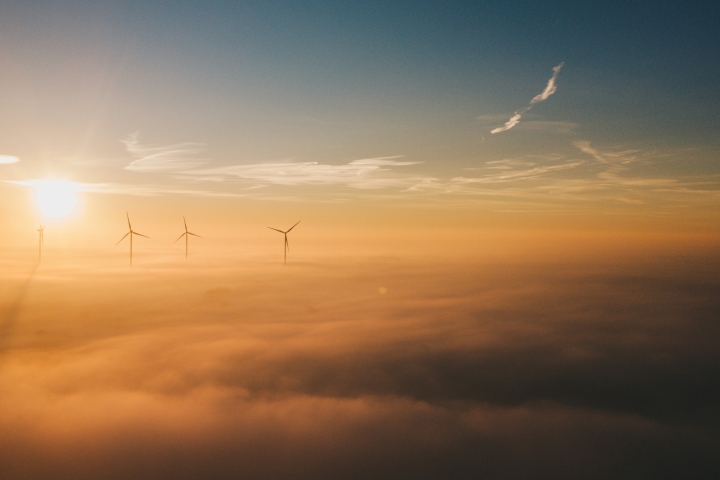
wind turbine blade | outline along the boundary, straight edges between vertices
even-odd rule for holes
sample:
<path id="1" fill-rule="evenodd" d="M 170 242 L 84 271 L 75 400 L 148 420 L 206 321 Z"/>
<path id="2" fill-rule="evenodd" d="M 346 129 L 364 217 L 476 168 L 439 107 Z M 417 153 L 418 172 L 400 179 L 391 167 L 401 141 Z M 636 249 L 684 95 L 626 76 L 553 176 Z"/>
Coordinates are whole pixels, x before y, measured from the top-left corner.
<path id="1" fill-rule="evenodd" d="M 147 238 L 151 238 L 149 237 L 144 235 L 133 231 L 134 232 L 130 232 L 136 235 L 137 235 Z"/>
<path id="2" fill-rule="evenodd" d="M 127 222 L 128 222 L 129 230 L 133 230 L 131 228 L 131 224 L 129 219 L 129 215 L 127 211 L 126 210 Z"/>
<path id="3" fill-rule="evenodd" d="M 130 232 L 129 232 L 123 236 L 116 244 L 117 245 L 129 235 L 132 233 Z"/>
<path id="4" fill-rule="evenodd" d="M 294 225 L 286 232 L 284 233 L 288 233 L 300 223 L 300 221 L 299 221 Z"/>
<path id="5" fill-rule="evenodd" d="M 275 231 L 285 234 L 286 232 L 270 227 L 266 227 L 268 228 Z"/>
<path id="6" fill-rule="evenodd" d="M 198 235 L 191 232 L 186 232 L 187 234 L 198 237 L 198 238 L 202 238 L 202 237 Z"/>
<path id="7" fill-rule="evenodd" d="M 186 233 L 187 231 L 187 226 L 186 221 L 184 215 L 183 217 L 185 228 Z"/>
<path id="8" fill-rule="evenodd" d="M 179 238 L 178 236 L 178 240 L 177 238 L 173 243 L 175 243 L 181 239 L 183 239 L 181 238 L 187 234 L 185 233 L 183 233 Z"/>
<path id="9" fill-rule="evenodd" d="M 287 239 L 287 235 L 285 238 L 285 243 L 286 251 L 290 252 L 289 251 L 289 243 Z"/>

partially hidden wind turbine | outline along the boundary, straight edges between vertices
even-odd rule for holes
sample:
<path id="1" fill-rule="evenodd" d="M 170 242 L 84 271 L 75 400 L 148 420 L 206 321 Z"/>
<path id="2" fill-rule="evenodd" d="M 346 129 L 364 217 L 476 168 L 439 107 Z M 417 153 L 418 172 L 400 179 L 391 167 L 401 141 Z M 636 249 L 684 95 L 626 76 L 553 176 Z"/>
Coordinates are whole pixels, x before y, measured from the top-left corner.
<path id="1" fill-rule="evenodd" d="M 184 215 L 183 217 L 184 224 L 185 228 L 185 232 L 173 243 L 175 243 L 180 240 L 183 236 L 185 236 L 186 252 L 186 260 L 188 256 L 188 238 L 190 235 L 195 236 L 199 238 L 203 238 L 202 237 L 198 235 L 188 231 L 187 226 L 187 224 Z"/>
<path id="2" fill-rule="evenodd" d="M 42 257 L 42 248 L 44 244 L 44 228 L 41 223 L 38 230 L 39 234 L 39 256 L 38 260 L 40 261 Z"/>
<path id="3" fill-rule="evenodd" d="M 132 245 L 133 235 L 138 235 L 142 237 L 148 238 L 150 238 L 146 236 L 137 232 L 133 231 L 131 225 L 128 212 L 126 212 L 127 219 L 128 223 L 129 232 L 124 235 L 116 244 L 117 245 L 129 235 L 130 237 L 130 266 L 132 266 Z"/>
<path id="4" fill-rule="evenodd" d="M 286 261 L 287 253 L 289 250 L 289 245 L 287 237 L 287 234 L 301 222 L 299 221 L 289 229 L 286 231 L 284 231 L 270 227 L 266 227 L 270 229 L 281 233 L 284 234 L 284 264 L 286 264 Z"/>

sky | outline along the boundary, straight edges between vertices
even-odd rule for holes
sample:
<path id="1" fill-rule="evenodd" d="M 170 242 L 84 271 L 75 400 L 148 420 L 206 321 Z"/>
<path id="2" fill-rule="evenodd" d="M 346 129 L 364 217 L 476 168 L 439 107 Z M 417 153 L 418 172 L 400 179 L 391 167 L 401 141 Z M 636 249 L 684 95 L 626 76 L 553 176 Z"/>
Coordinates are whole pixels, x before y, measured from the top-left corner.
<path id="1" fill-rule="evenodd" d="M 719 7 L 711 2 L 433 2 L 14 1 L 0 3 L 0 450 L 12 478 L 94 478 L 109 470 L 117 478 L 369 478 L 633 478 L 714 477 L 720 470 L 717 332 L 720 243 Z M 297 223 L 284 253 L 281 232 Z M 183 220 L 194 234 L 185 250 Z M 129 222 L 135 235 L 130 267 Z"/>
<path id="2" fill-rule="evenodd" d="M 632 228 L 636 225 L 717 230 L 717 75 L 716 7 L 705 3 L 631 2 L 624 6 L 510 2 L 275 2 L 268 4 L 225 2 L 2 2 L 0 61 L 6 66 L 0 86 L 0 148 L 3 195 L 28 205 L 29 180 L 59 178 L 75 182 L 92 199 L 105 195 L 228 196 L 226 203 L 263 211 L 269 202 L 315 203 L 319 213 L 327 203 L 347 203 L 375 210 L 410 205 L 442 211 L 468 209 L 476 216 L 491 216 L 501 229 L 522 212 L 551 223 L 581 221 L 593 214 L 599 228 Z"/>

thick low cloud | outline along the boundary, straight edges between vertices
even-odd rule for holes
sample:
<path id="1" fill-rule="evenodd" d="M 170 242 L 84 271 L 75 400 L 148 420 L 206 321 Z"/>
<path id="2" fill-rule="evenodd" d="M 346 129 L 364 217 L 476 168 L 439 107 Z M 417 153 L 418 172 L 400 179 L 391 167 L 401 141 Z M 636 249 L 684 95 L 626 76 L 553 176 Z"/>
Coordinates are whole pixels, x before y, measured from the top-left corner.
<path id="1" fill-rule="evenodd" d="M 3 280 L 18 286 L 3 292 L 4 325 L 0 361 L 0 458 L 6 478 L 607 478 L 712 478 L 720 472 L 720 325 L 720 281 L 717 257 L 680 255 L 631 260 L 570 262 L 480 262 L 471 264 L 389 259 L 276 267 L 227 262 L 221 266 L 184 269 L 158 264 L 149 269 L 74 268 L 40 265 L 25 288 L 22 266 Z"/>

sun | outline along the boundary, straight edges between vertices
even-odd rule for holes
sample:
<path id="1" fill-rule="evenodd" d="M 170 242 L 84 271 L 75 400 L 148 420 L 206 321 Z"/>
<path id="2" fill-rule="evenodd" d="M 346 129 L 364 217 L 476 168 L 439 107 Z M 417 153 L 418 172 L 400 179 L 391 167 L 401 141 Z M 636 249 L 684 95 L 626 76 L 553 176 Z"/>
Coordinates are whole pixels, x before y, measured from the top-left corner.
<path id="1" fill-rule="evenodd" d="M 73 213 L 78 203 L 77 188 L 75 183 L 64 180 L 42 180 L 35 183 L 36 202 L 41 214 L 44 218 L 55 219 L 61 218 Z"/>

